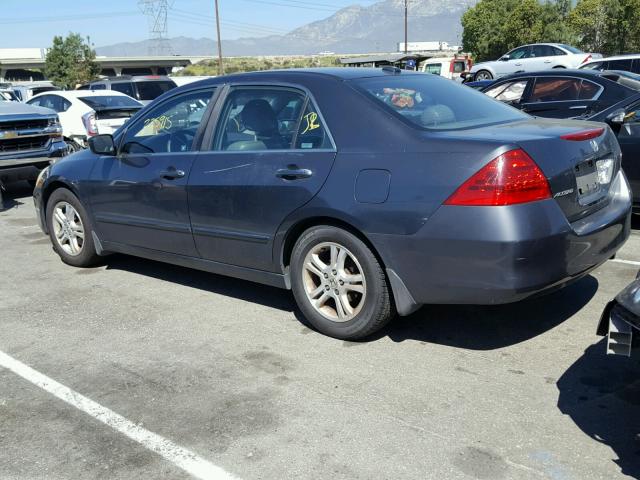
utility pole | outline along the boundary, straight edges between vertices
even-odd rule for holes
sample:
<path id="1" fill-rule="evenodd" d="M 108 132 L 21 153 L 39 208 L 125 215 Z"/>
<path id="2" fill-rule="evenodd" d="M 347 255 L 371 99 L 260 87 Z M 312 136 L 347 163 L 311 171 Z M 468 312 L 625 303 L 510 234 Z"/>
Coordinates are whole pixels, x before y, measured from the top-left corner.
<path id="1" fill-rule="evenodd" d="M 219 75 L 224 75 L 224 70 L 223 66 L 222 53 L 221 41 L 220 26 L 219 13 L 218 0 L 215 0 L 215 14 L 216 18 L 217 40 L 218 55 L 219 67 Z"/>
<path id="2" fill-rule="evenodd" d="M 404 0 L 404 52 L 406 56 L 408 53 L 408 5 L 408 0 Z"/>

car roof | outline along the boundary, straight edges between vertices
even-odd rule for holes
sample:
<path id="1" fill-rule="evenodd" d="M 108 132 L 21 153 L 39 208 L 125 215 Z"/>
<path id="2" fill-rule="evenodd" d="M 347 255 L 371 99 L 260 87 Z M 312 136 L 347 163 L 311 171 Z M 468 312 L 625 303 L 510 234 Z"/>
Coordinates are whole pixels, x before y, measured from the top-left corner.
<path id="1" fill-rule="evenodd" d="M 33 97 L 35 98 L 47 95 L 56 95 L 61 96 L 68 99 L 76 99 L 80 97 L 86 97 L 109 96 L 123 96 L 128 97 L 127 95 L 117 91 L 109 90 L 75 90 L 65 91 L 60 90 L 54 91 L 43 92 Z"/>
<path id="2" fill-rule="evenodd" d="M 625 54 L 621 55 L 617 55 L 604 58 L 594 59 L 583 65 L 588 65 L 594 63 L 600 63 L 604 61 L 617 60 L 631 59 L 635 59 L 640 58 L 640 54 Z"/>

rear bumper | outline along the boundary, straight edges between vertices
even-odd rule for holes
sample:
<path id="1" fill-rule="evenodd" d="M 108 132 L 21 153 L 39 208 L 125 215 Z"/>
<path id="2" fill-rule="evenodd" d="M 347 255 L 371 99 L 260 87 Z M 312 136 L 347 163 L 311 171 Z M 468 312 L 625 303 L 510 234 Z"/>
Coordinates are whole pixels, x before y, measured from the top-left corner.
<path id="1" fill-rule="evenodd" d="M 629 184 L 621 171 L 611 186 L 611 200 L 608 206 L 580 221 L 570 224 L 554 199 L 507 207 L 472 207 L 442 206 L 415 235 L 371 235 L 371 239 L 383 258 L 387 267 L 395 273 L 407 290 L 400 296 L 406 300 L 407 292 L 415 305 L 411 308 L 398 304 L 399 313 L 408 313 L 421 304 L 498 304 L 514 302 L 561 287 L 584 276 L 613 256 L 628 238 L 630 231 L 631 197 Z M 399 288 L 391 282 L 395 293 Z"/>
<path id="2" fill-rule="evenodd" d="M 7 156 L 0 156 L 0 182 L 8 183 L 21 180 L 35 180 L 42 169 L 67 154 L 68 150 L 67 144 L 63 141 L 52 141 L 46 150 L 40 150 L 33 152 L 14 154 Z"/>

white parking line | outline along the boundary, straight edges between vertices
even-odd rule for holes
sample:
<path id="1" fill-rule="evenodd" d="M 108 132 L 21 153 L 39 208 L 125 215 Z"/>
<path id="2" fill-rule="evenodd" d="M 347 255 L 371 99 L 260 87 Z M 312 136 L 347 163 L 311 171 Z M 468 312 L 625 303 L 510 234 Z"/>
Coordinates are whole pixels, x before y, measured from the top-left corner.
<path id="1" fill-rule="evenodd" d="M 640 266 L 640 262 L 636 261 L 627 260 L 619 259 L 616 258 L 616 259 L 609 260 L 612 262 L 626 264 L 636 266 Z"/>
<path id="2" fill-rule="evenodd" d="M 70 405 L 78 409 L 112 428 L 157 454 L 196 478 L 204 480 L 238 480 L 238 478 L 190 451 L 177 445 L 161 436 L 140 427 L 122 416 L 40 373 L 19 361 L 0 351 L 0 366 L 5 368 Z"/>

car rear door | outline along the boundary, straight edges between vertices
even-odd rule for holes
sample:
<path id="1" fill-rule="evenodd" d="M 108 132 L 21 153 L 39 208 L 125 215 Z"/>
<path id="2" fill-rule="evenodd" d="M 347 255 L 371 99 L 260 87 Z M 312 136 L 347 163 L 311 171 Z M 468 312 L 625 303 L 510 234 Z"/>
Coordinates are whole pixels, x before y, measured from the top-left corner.
<path id="1" fill-rule="evenodd" d="M 278 271 L 277 261 L 273 259 L 273 241 L 278 228 L 288 215 L 311 200 L 323 185 L 332 167 L 336 153 L 335 146 L 318 107 L 309 94 L 302 88 L 274 85 L 245 85 L 232 85 L 215 115 L 218 119 L 215 131 L 197 158 L 189 180 L 189 201 L 192 227 L 196 246 L 202 258 L 222 263 L 268 271 Z"/>
<path id="2" fill-rule="evenodd" d="M 104 156 L 97 159 L 90 178 L 91 192 L 91 205 L 100 238 L 108 249 L 108 243 L 155 250 L 163 252 L 197 257 L 190 225 L 187 192 L 188 177 L 197 153 L 194 148 L 201 133 L 202 120 L 211 104 L 215 88 L 209 87 L 196 90 L 191 90 L 169 98 L 133 121 L 120 140 L 118 156 Z"/>
<path id="3" fill-rule="evenodd" d="M 521 101 L 522 110 L 532 115 L 549 118 L 573 118 L 582 116 L 591 111 L 594 103 L 602 93 L 604 88 L 598 84 L 581 78 L 564 76 L 542 76 L 536 78 L 528 96 Z"/>
<path id="4" fill-rule="evenodd" d="M 525 71 L 529 72 L 546 70 L 552 68 L 556 59 L 555 56 L 555 52 L 553 47 L 549 45 L 533 45 L 531 58 L 525 62 Z"/>
<path id="5" fill-rule="evenodd" d="M 627 113 L 626 118 L 618 133 L 618 140 L 623 153 L 622 162 L 622 167 L 626 174 L 632 189 L 634 199 L 634 203 L 640 203 L 640 101 L 626 109 Z"/>

